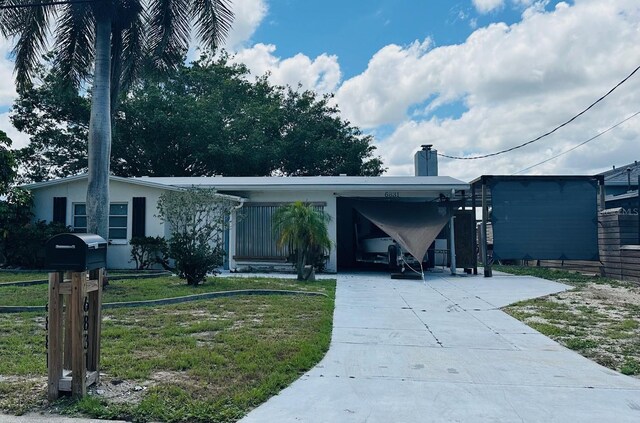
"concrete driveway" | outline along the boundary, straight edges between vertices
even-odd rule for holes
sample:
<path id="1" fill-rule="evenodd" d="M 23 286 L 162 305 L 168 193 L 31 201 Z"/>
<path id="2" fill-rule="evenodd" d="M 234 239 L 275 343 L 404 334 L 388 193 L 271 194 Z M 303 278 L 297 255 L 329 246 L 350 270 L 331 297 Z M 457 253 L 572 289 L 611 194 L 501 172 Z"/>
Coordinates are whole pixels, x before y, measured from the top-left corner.
<path id="1" fill-rule="evenodd" d="M 481 277 L 449 277 L 430 273 L 426 285 L 419 281 L 391 280 L 385 275 L 338 275 L 338 282 L 333 334 L 330 350 L 321 362 L 289 387 L 249 414 L 242 422 L 606 422 L 640 422 L 640 380 L 625 376 L 600 366 L 565 348 L 502 312 L 498 309 L 513 302 L 566 290 L 568 286 L 532 277 L 498 276 L 488 279 Z"/>

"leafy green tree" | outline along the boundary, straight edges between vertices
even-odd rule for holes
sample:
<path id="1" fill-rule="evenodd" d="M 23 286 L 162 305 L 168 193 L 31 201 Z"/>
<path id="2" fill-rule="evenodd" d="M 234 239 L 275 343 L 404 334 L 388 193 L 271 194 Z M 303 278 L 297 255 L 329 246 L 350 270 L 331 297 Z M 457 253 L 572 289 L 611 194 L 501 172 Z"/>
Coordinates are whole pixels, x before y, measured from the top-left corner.
<path id="1" fill-rule="evenodd" d="M 295 258 L 295 264 L 298 280 L 306 280 L 311 274 L 305 272 L 305 266 L 309 264 L 313 265 L 318 254 L 324 255 L 325 251 L 330 249 L 332 244 L 328 232 L 328 224 L 331 218 L 326 212 L 316 209 L 312 205 L 298 201 L 278 208 L 272 218 L 272 225 L 274 234 L 280 247 L 288 247 Z"/>
<path id="2" fill-rule="evenodd" d="M 193 188 L 180 191 L 168 191 L 162 194 L 158 202 L 159 217 L 168 225 L 171 231 L 171 236 L 168 242 L 169 248 L 169 256 L 175 260 L 177 269 L 180 277 L 187 280 L 187 284 L 195 286 L 204 281 L 208 273 L 213 273 L 223 264 L 224 248 L 224 231 L 227 227 L 228 217 L 235 202 L 226 196 L 216 194 L 214 190 Z"/>
<path id="3" fill-rule="evenodd" d="M 36 71 L 34 78 L 41 82 L 37 85 L 30 85 L 21 90 L 12 108 L 11 120 L 15 128 L 30 135 L 30 143 L 25 147 L 16 151 L 17 157 L 27 181 L 39 182 L 54 177 L 62 177 L 86 172 L 88 164 L 87 157 L 87 140 L 91 105 L 90 98 L 79 95 L 77 88 L 66 83 L 58 73 L 50 71 L 52 55 L 45 56 L 46 65 L 40 65 Z"/>
<path id="4" fill-rule="evenodd" d="M 9 139 L 5 132 L 0 130 L 0 196 L 1 196 L 7 193 L 11 184 L 16 176 L 16 161 L 13 153 L 9 148 L 13 142 Z"/>
<path id="5" fill-rule="evenodd" d="M 294 175 L 380 175 L 384 170 L 381 160 L 375 156 L 372 136 L 363 136 L 358 129 L 339 118 L 338 109 L 329 105 L 330 97 L 320 97 L 310 91 L 295 91 L 289 88 L 273 86 L 263 76 L 252 81 L 246 66 L 230 63 L 225 53 L 214 57 L 206 57 L 188 66 L 181 66 L 175 71 L 159 75 L 151 73 L 132 86 L 115 116 L 111 171 L 118 176 L 203 176 L 219 174 L 229 176 Z M 42 180 L 48 171 L 52 177 L 81 173 L 86 167 L 81 145 L 88 126 L 89 100 L 73 93 L 65 92 L 47 72 L 42 73 L 44 84 L 23 93 L 14 105 L 12 120 L 15 126 L 33 136 L 31 145 L 22 151 L 21 159 L 33 180 Z"/>
<path id="6" fill-rule="evenodd" d="M 190 40 L 190 31 L 193 22 L 197 36 L 208 46 L 215 48 L 229 29 L 233 15 L 226 0 L 114 0 L 60 3 L 34 3 L 30 0 L 8 0 L 3 5 L 8 7 L 0 10 L 0 32 L 7 38 L 17 38 L 14 52 L 18 91 L 22 91 L 31 84 L 32 77 L 39 64 L 50 34 L 54 35 L 55 50 L 54 67 L 64 81 L 76 87 L 88 79 L 93 68 L 91 88 L 92 96 L 88 135 L 88 174 L 87 205 L 88 231 L 97 233 L 105 238 L 108 232 L 109 170 L 111 151 L 111 117 L 121 89 L 134 81 L 142 65 L 142 58 L 149 57 L 151 65 L 160 69 L 174 67 L 182 61 Z"/>

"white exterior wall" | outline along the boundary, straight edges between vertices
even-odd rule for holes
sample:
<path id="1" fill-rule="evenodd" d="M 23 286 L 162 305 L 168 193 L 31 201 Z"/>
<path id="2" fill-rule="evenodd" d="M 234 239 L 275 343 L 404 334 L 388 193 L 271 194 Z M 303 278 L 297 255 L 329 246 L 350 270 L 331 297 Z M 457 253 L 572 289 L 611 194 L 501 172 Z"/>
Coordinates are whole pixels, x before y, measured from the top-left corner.
<path id="1" fill-rule="evenodd" d="M 337 216 L 336 198 L 333 194 L 333 190 L 329 191 L 303 191 L 287 190 L 287 191 L 241 192 L 240 195 L 248 200 L 245 204 L 258 203 L 281 203 L 285 204 L 297 201 L 310 202 L 326 202 L 325 211 L 331 216 L 331 220 L 328 226 L 329 235 L 333 245 L 329 256 L 329 260 L 326 266 L 326 270 L 330 272 L 337 272 L 337 254 L 336 250 L 337 228 L 336 220 Z M 232 222 L 229 233 L 229 266 L 231 270 L 240 269 L 249 262 L 238 262 L 233 258 L 236 250 L 236 228 L 237 216 L 233 216 Z M 282 267 L 282 263 L 274 263 L 274 265 Z M 259 263 L 263 266 L 269 265 L 271 263 Z M 286 263 L 285 267 L 291 268 L 291 264 Z"/>
<path id="2" fill-rule="evenodd" d="M 127 240 L 114 240 L 108 248 L 107 257 L 107 267 L 113 269 L 122 269 L 135 268 L 135 264 L 131 262 L 130 249 L 128 241 L 131 237 L 132 221 L 132 207 L 133 197 L 146 197 L 145 214 L 145 236 L 166 236 L 164 224 L 156 217 L 158 200 L 164 189 L 149 187 L 112 180 L 110 184 L 110 203 L 127 203 L 128 207 L 127 220 Z M 34 200 L 34 220 L 40 220 L 51 221 L 53 217 L 53 197 L 67 197 L 66 225 L 73 226 L 73 203 L 86 203 L 87 179 L 82 180 L 42 187 L 33 190 Z"/>

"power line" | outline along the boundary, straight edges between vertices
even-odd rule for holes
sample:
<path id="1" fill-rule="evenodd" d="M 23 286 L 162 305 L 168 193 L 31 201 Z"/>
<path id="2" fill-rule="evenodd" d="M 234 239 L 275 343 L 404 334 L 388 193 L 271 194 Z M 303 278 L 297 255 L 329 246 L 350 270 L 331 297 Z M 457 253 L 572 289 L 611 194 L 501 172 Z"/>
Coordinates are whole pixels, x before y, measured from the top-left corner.
<path id="1" fill-rule="evenodd" d="M 495 156 L 513 151 L 538 141 L 554 133 L 558 130 L 569 124 L 588 111 L 608 96 L 620 86 L 633 76 L 640 69 L 640 65 L 637 68 L 605 94 L 599 98 L 585 109 L 570 119 L 559 125 L 550 131 L 543 134 L 531 140 L 513 147 L 496 152 L 482 155 L 468 157 L 454 156 L 438 153 L 438 155 L 447 158 L 459 160 L 475 160 Z"/>
<path id="2" fill-rule="evenodd" d="M 594 140 L 615 128 L 621 125 L 636 116 L 640 114 L 640 110 L 620 122 L 610 127 L 594 136 L 583 142 L 554 156 L 514 173 L 514 175 L 524 172 L 540 165 L 548 162 L 555 159 L 576 149 Z"/>
<path id="3" fill-rule="evenodd" d="M 86 3 L 92 3 L 97 0 L 62 0 L 60 1 L 55 1 L 35 3 L 14 4 L 10 5 L 0 5 L 0 10 L 5 9 L 14 9 L 35 7 L 50 6 L 71 4 Z"/>

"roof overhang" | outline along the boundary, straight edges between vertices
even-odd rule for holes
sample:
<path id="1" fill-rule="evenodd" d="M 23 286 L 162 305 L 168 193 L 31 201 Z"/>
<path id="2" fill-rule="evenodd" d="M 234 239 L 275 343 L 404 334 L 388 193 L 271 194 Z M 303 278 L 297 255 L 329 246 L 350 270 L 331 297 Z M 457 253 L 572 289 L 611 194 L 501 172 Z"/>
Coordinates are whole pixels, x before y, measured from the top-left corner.
<path id="1" fill-rule="evenodd" d="M 163 184 L 136 178 L 129 178 L 110 175 L 108 180 L 124 183 L 152 188 L 167 191 L 183 191 L 194 186 L 176 186 Z M 31 191 L 67 183 L 88 180 L 88 174 L 81 174 L 68 177 L 19 186 L 20 188 Z M 217 195 L 228 200 L 239 202 L 243 202 L 247 200 L 242 197 L 233 195 L 217 193 Z"/>

